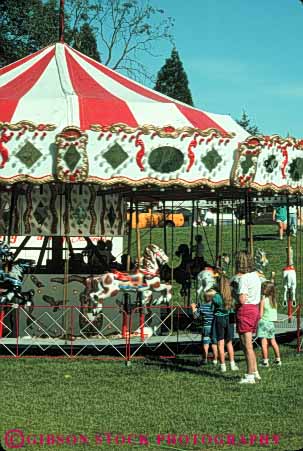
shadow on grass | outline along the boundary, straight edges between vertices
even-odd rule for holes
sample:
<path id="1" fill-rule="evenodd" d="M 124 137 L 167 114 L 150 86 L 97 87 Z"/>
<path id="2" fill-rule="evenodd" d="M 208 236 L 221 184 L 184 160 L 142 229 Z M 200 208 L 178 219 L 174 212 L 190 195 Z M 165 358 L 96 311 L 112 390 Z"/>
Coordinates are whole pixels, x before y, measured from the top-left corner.
<path id="1" fill-rule="evenodd" d="M 280 238 L 276 234 L 268 233 L 270 234 L 263 233 L 262 234 L 254 235 L 253 236 L 253 240 L 256 241 L 261 241 L 278 240 L 279 242 Z M 246 240 L 245 236 L 243 239 L 242 237 L 242 241 L 244 241 Z"/>
<path id="2" fill-rule="evenodd" d="M 231 381 L 235 381 L 239 379 L 239 372 L 231 374 L 227 373 L 220 373 L 219 365 L 214 367 L 210 362 L 208 365 L 199 365 L 198 360 L 177 358 L 168 360 L 162 360 L 153 356 L 145 357 L 144 363 L 143 361 L 144 366 L 149 366 L 156 367 L 159 369 L 164 369 L 169 371 L 180 372 L 184 372 L 197 375 L 198 377 L 205 376 L 219 380 Z"/>

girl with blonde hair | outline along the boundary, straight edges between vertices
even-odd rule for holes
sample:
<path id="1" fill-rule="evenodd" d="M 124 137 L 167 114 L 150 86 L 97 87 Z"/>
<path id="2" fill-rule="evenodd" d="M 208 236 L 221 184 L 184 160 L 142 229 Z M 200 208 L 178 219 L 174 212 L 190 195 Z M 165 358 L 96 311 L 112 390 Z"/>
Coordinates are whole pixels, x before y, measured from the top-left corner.
<path id="1" fill-rule="evenodd" d="M 269 361 L 268 356 L 269 352 L 269 345 L 270 343 L 274 351 L 275 357 L 274 365 L 275 364 L 281 367 L 281 363 L 279 347 L 276 341 L 275 336 L 275 328 L 274 321 L 277 321 L 277 312 L 276 291 L 275 286 L 271 281 L 267 281 L 262 284 L 262 296 L 260 304 L 260 312 L 261 320 L 259 321 L 257 335 L 261 340 L 262 352 L 263 360 L 261 366 L 265 367 L 269 367 Z"/>
<path id="2" fill-rule="evenodd" d="M 230 366 L 232 371 L 237 371 L 239 369 L 234 360 L 234 351 L 232 341 L 234 337 L 233 325 L 229 322 L 230 313 L 232 310 L 233 301 L 232 297 L 230 284 L 228 278 L 222 273 L 219 280 L 219 293 L 212 289 L 213 295 L 212 300 L 214 308 L 214 318 L 212 335 L 216 337 L 221 371 L 226 373 L 225 352 L 225 345 L 229 356 Z"/>

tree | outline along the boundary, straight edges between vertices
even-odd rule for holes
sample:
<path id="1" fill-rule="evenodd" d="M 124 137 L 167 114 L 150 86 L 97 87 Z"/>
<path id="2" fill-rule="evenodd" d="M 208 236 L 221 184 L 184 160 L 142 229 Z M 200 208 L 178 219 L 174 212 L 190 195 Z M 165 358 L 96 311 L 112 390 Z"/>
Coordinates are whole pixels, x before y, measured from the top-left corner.
<path id="1" fill-rule="evenodd" d="M 57 41 L 59 17 L 58 4 L 57 0 L 50 0 L 44 4 L 41 0 L 18 0 L 18 3 L 14 0 L 2 0 L 0 3 L 0 27 L 1 31 L 0 42 L 0 61 L 1 67 L 36 51 L 41 48 L 46 46 L 53 42 Z"/>
<path id="2" fill-rule="evenodd" d="M 88 23 L 84 23 L 81 27 L 79 32 L 75 36 L 75 42 L 73 46 L 76 49 L 90 57 L 100 62 L 100 55 L 98 51 L 97 46 L 96 39 L 93 33 L 92 29 Z"/>
<path id="3" fill-rule="evenodd" d="M 191 93 L 188 84 L 188 79 L 176 48 L 173 48 L 170 58 L 166 59 L 165 63 L 158 73 L 156 83 L 154 89 L 161 93 L 180 101 L 193 106 L 193 102 Z"/>
<path id="4" fill-rule="evenodd" d="M 59 35 L 59 4 L 58 0 L 17 0 L 1 0 L 0 5 L 0 25 L 1 29 L 0 42 L 0 66 L 4 66 L 38 50 L 48 45 L 58 41 Z M 78 49 L 89 56 L 96 59 L 100 59 L 97 49 L 97 45 L 93 31 L 87 23 L 83 22 L 83 16 L 79 29 L 72 29 L 69 24 L 71 20 L 67 10 L 65 16 L 65 41 L 71 45 L 76 42 L 78 43 Z"/>
<path id="5" fill-rule="evenodd" d="M 75 47 L 92 58 L 100 59 L 100 51 L 102 63 L 116 70 L 120 70 L 136 78 L 145 77 L 152 78 L 145 66 L 141 63 L 143 55 L 155 56 L 154 50 L 161 41 L 167 42 L 172 40 L 171 31 L 173 24 L 173 19 L 164 17 L 164 10 L 151 6 L 152 0 L 65 0 L 65 30 L 64 34 L 65 42 Z M 0 0 L 0 24 L 1 28 L 0 45 L 0 64 L 5 65 L 50 44 L 58 41 L 59 17 L 59 0 L 5 0 Z"/>
<path id="6" fill-rule="evenodd" d="M 260 128 L 259 130 L 258 126 L 251 124 L 251 121 L 248 116 L 246 112 L 243 110 L 242 116 L 241 119 L 236 119 L 237 123 L 241 126 L 249 133 L 252 135 L 256 135 L 261 133 Z"/>
<path id="7" fill-rule="evenodd" d="M 79 7 L 71 10 L 71 17 L 78 21 L 80 16 L 79 10 L 86 15 L 90 25 L 96 27 L 96 34 L 101 57 L 103 63 L 115 70 L 120 70 L 135 78 L 144 78 L 153 79 L 145 65 L 141 63 L 143 55 L 157 56 L 154 52 L 155 48 L 159 47 L 159 43 L 168 41 L 172 42 L 171 30 L 173 26 L 173 18 L 163 16 L 165 10 L 153 7 L 150 0 L 112 0 L 89 0 L 75 0 Z"/>

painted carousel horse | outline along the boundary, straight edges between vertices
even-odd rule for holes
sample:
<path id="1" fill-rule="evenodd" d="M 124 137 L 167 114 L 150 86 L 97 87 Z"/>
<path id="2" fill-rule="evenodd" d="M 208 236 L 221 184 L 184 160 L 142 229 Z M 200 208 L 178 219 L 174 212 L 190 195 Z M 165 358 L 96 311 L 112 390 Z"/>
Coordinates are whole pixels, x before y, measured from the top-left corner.
<path id="1" fill-rule="evenodd" d="M 203 297 L 205 292 L 213 288 L 217 289 L 218 285 L 217 281 L 219 276 L 219 273 L 215 267 L 211 266 L 207 266 L 198 274 L 197 279 L 197 297 L 199 301 L 203 302 Z"/>
<path id="2" fill-rule="evenodd" d="M 205 267 L 199 273 L 197 276 L 197 296 L 200 301 L 203 301 L 203 297 L 205 292 L 213 288 L 218 289 L 218 279 L 221 274 L 226 274 L 230 263 L 230 258 L 228 254 L 223 254 L 217 258 L 220 265 L 220 267 L 212 266 L 205 263 Z"/>
<path id="3" fill-rule="evenodd" d="M 0 304 L 5 305 L 13 304 L 13 300 L 19 305 L 25 305 L 29 306 L 30 298 L 32 303 L 33 291 L 27 292 L 21 292 L 24 276 L 34 264 L 34 260 L 24 259 L 19 259 L 13 262 L 13 257 L 8 245 L 0 241 L 0 258 L 1 262 L 0 277 Z M 6 265 L 10 269 L 6 272 L 2 267 Z"/>
<path id="4" fill-rule="evenodd" d="M 293 265 L 289 265 L 289 266 L 283 268 L 283 283 L 284 291 L 283 302 L 283 306 L 287 306 L 289 299 L 292 303 L 292 306 L 295 307 L 296 305 L 296 283 L 297 285 L 296 276 L 296 271 L 294 266 Z"/>
<path id="5" fill-rule="evenodd" d="M 269 263 L 267 258 L 266 253 L 263 249 L 257 248 L 255 252 L 254 259 L 255 269 L 258 273 L 261 279 L 261 282 L 263 282 L 267 279 L 266 278 L 264 274 L 264 271 L 268 264 Z"/>
<path id="6" fill-rule="evenodd" d="M 1 263 L 0 276 L 0 321 L 1 337 L 4 323 L 4 319 L 7 315 L 10 323 L 10 328 L 14 329 L 14 319 L 15 315 L 11 313 L 7 313 L 7 308 L 22 306 L 26 309 L 29 314 L 31 314 L 33 307 L 33 298 L 35 293 L 33 289 L 26 292 L 22 291 L 22 287 L 25 275 L 35 262 L 33 260 L 23 259 L 18 259 L 17 261 L 13 261 L 13 257 L 8 245 L 7 245 L 0 241 L 0 259 Z M 9 268 L 8 272 L 4 271 L 3 266 Z M 29 324 L 27 320 L 27 325 Z"/>
<path id="7" fill-rule="evenodd" d="M 179 245 L 177 250 L 175 253 L 176 256 L 181 258 L 180 265 L 172 270 L 168 265 L 165 265 L 161 274 L 164 280 L 168 281 L 170 280 L 173 272 L 173 278 L 177 283 L 181 285 L 180 292 L 181 296 L 186 296 L 191 286 L 191 280 L 197 276 L 201 270 L 205 265 L 204 259 L 200 257 L 192 258 L 190 254 L 190 250 L 188 245 L 183 243 Z"/>
<path id="8" fill-rule="evenodd" d="M 160 276 L 160 269 L 162 265 L 168 262 L 168 257 L 161 248 L 153 244 L 149 244 L 145 249 L 142 260 L 142 266 L 133 273 L 121 272 L 117 270 L 113 270 L 99 276 L 91 276 L 85 277 L 77 275 L 72 275 L 68 277 L 68 282 L 79 282 L 84 286 L 84 290 L 80 295 L 80 303 L 81 307 L 86 307 L 83 310 L 83 315 L 87 316 L 88 321 L 96 321 L 102 317 L 102 313 L 104 300 L 113 297 L 122 292 L 134 290 L 142 293 L 142 306 L 159 305 L 163 303 L 168 304 L 171 298 L 171 285 L 161 283 Z M 52 282 L 64 284 L 64 278 L 51 278 Z"/>

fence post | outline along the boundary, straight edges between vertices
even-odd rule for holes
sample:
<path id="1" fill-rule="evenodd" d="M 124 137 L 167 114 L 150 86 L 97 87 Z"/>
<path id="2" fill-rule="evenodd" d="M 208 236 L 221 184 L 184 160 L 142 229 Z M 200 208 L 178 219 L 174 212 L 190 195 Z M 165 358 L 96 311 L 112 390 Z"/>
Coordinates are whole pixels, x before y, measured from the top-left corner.
<path id="1" fill-rule="evenodd" d="M 298 353 L 301 352 L 301 344 L 300 340 L 301 336 L 301 304 L 299 304 L 297 310 L 297 351 Z"/>

